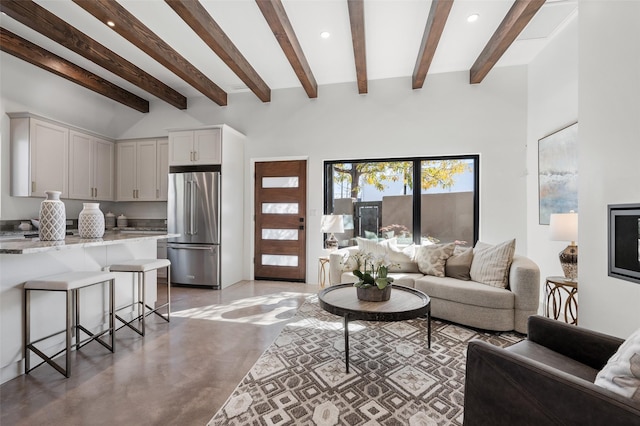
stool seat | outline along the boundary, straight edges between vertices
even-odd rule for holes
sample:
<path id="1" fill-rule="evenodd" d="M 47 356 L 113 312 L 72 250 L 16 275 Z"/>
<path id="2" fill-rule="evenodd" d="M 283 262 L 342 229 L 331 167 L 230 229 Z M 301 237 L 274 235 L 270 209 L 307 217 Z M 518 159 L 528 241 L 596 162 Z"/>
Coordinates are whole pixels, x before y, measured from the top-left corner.
<path id="1" fill-rule="evenodd" d="M 114 264 L 109 266 L 109 270 L 112 272 L 147 272 L 149 271 L 167 267 L 171 265 L 170 261 L 167 259 L 136 259 Z"/>
<path id="2" fill-rule="evenodd" d="M 93 271 L 76 271 L 74 272 L 69 272 L 52 275 L 28 281 L 24 285 L 24 289 L 35 290 L 64 291 L 73 290 L 89 286 L 98 283 L 115 279 L 115 274 L 109 272 Z"/>

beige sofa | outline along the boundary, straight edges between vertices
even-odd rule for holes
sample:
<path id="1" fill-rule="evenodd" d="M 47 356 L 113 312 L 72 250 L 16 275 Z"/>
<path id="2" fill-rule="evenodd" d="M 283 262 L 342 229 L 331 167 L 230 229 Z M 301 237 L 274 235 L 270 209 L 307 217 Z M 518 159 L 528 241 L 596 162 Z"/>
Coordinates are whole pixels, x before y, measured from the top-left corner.
<path id="1" fill-rule="evenodd" d="M 539 268 L 532 260 L 520 255 L 514 255 L 509 271 L 507 288 L 499 288 L 473 281 L 467 281 L 455 278 L 425 275 L 420 272 L 416 263 L 406 262 L 389 275 L 394 278 L 394 285 L 402 285 L 424 291 L 431 299 L 432 316 L 476 328 L 498 331 L 507 331 L 514 330 L 526 334 L 528 317 L 537 313 L 539 304 L 540 280 Z M 329 278 L 331 285 L 342 283 L 350 283 L 358 281 L 351 271 L 345 259 L 359 251 L 358 247 L 349 247 L 330 253 L 330 265 Z"/>

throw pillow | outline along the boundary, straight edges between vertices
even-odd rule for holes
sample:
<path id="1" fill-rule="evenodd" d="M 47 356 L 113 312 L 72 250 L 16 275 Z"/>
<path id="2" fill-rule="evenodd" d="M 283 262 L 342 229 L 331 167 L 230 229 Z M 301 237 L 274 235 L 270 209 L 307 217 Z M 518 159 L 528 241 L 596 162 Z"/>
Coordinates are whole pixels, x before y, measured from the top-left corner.
<path id="1" fill-rule="evenodd" d="M 359 250 L 365 253 L 371 254 L 375 257 L 382 257 L 387 254 L 387 250 L 390 245 L 395 245 L 396 241 L 395 238 L 384 240 L 379 242 L 359 237 L 356 238 Z"/>
<path id="2" fill-rule="evenodd" d="M 389 266 L 389 272 L 408 272 L 415 273 L 419 272 L 417 264 L 413 261 L 415 249 L 415 244 L 412 244 L 403 248 L 399 247 L 394 244 L 389 244 L 387 247 L 387 254 L 388 258 L 391 263 Z"/>
<path id="3" fill-rule="evenodd" d="M 462 280 L 471 280 L 470 271 L 471 265 L 473 258 L 473 247 L 466 248 L 458 245 L 457 244 L 451 257 L 447 259 L 445 267 L 445 276 Z"/>
<path id="4" fill-rule="evenodd" d="M 640 329 L 638 329 L 619 347 L 617 351 L 609 360 L 605 366 L 597 375 L 594 384 L 638 402 L 640 402 Z"/>
<path id="5" fill-rule="evenodd" d="M 496 245 L 492 245 L 481 242 L 477 243 L 473 250 L 473 258 L 470 269 L 470 276 L 472 280 L 500 288 L 506 288 L 508 284 L 508 276 L 513 257 L 515 250 L 515 238 Z"/>
<path id="6" fill-rule="evenodd" d="M 455 243 L 448 243 L 446 244 L 435 244 L 417 247 L 415 251 L 415 261 L 418 265 L 419 271 L 426 275 L 431 275 L 439 277 L 445 277 L 445 265 L 447 260 L 452 254 L 455 247 Z"/>

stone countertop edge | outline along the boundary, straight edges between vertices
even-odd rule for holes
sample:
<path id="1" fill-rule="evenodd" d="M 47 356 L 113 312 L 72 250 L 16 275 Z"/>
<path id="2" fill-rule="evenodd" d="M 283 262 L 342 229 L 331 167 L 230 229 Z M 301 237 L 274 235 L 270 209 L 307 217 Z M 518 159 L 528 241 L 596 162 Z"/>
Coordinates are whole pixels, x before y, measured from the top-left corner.
<path id="1" fill-rule="evenodd" d="M 102 239 L 83 239 L 78 236 L 68 236 L 62 241 L 41 241 L 37 238 L 20 240 L 0 241 L 0 254 L 25 254 L 38 253 L 71 249 L 95 247 L 102 246 L 136 242 L 146 240 L 156 240 L 177 237 L 181 234 L 137 234 L 132 232 L 128 233 L 106 232 Z"/>

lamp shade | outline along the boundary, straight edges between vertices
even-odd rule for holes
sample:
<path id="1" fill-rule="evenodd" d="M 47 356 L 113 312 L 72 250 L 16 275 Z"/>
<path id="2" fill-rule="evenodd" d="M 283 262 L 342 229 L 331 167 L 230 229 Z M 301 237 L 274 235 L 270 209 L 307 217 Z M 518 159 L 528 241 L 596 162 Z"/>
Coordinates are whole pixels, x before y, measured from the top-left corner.
<path id="1" fill-rule="evenodd" d="M 342 215 L 323 215 L 321 223 L 321 231 L 324 233 L 340 233 L 344 232 L 343 217 Z"/>
<path id="2" fill-rule="evenodd" d="M 578 238 L 578 213 L 573 213 L 551 214 L 550 217 L 550 239 L 556 241 L 570 241 L 575 242 Z"/>

